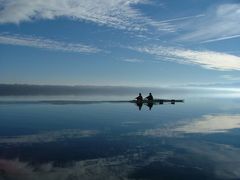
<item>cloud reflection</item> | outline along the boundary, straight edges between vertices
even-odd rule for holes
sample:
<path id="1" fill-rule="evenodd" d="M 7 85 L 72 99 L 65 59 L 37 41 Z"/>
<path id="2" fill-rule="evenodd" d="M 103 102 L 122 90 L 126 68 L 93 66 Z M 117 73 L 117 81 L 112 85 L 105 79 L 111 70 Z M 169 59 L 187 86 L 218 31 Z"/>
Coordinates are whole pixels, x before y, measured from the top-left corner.
<path id="1" fill-rule="evenodd" d="M 162 147 L 164 146 L 152 146 L 149 148 L 154 148 L 154 152 L 149 154 L 147 149 L 142 148 L 142 151 L 134 152 L 123 155 L 106 158 L 101 158 L 89 160 L 76 161 L 71 163 L 66 163 L 65 166 L 58 166 L 52 162 L 35 165 L 28 162 L 24 162 L 17 159 L 15 160 L 0 159 L 0 167 L 1 173 L 8 179 L 26 180 L 31 179 L 38 180 L 43 179 L 48 180 L 66 180 L 73 179 L 90 180 L 101 179 L 122 180 L 135 179 L 134 175 L 141 173 L 146 168 L 151 168 L 150 172 L 160 170 L 163 174 L 168 174 L 170 172 L 162 172 L 162 168 L 170 170 L 172 175 L 169 177 L 188 178 L 183 174 L 179 174 L 179 170 L 185 171 L 191 169 L 195 172 L 197 172 L 198 177 L 202 177 L 202 176 L 214 179 L 222 178 L 223 179 L 238 179 L 240 176 L 240 161 L 239 157 L 240 149 L 232 147 L 228 145 L 203 142 L 199 142 L 184 140 L 176 141 L 166 141 L 167 150 Z"/>
<path id="2" fill-rule="evenodd" d="M 169 125 L 165 127 L 163 127 L 152 129 L 148 129 L 142 132 L 135 133 L 138 135 L 144 136 L 165 137 L 184 137 L 184 134 L 195 133 L 203 134 L 222 133 L 226 133 L 233 129 L 235 129 L 240 128 L 240 115 L 238 114 L 234 115 L 222 114 L 218 114 L 216 115 L 205 115 L 200 118 L 194 120 L 189 122 L 190 121 L 180 122 L 178 123 L 173 125 Z"/>
<path id="3" fill-rule="evenodd" d="M 24 162 L 19 160 L 12 160 L 0 159 L 0 170 L 6 179 L 27 180 L 33 179 L 36 180 L 68 180 L 72 179 L 91 180 L 103 179 L 120 180 L 127 180 L 127 174 L 129 174 L 131 169 L 127 163 L 126 158 L 120 157 L 106 158 L 102 158 L 89 160 L 77 161 L 65 166 L 56 166 L 51 162 L 35 166 L 28 162 Z"/>
<path id="4" fill-rule="evenodd" d="M 229 145 L 224 144 L 220 144 L 205 142 L 199 142 L 193 141 L 189 142 L 185 141 L 186 142 L 177 143 L 175 146 L 178 148 L 184 149 L 186 152 L 186 154 L 178 154 L 177 157 L 179 162 L 187 162 L 188 165 L 191 164 L 201 167 L 202 167 L 202 171 L 212 171 L 213 175 L 214 175 L 215 179 L 239 179 L 240 177 L 240 159 L 239 157 L 240 149 Z"/>
<path id="5" fill-rule="evenodd" d="M 231 130 L 231 129 L 240 128 L 240 115 L 206 115 L 201 118 L 189 123 L 179 127 L 175 128 L 174 131 L 180 131 L 186 133 L 212 133 L 227 132 Z"/>
<path id="6" fill-rule="evenodd" d="M 70 129 L 66 129 L 64 130 L 56 131 L 44 132 L 36 134 L 27 135 L 23 135 L 11 137 L 1 137 L 0 139 L 0 143 L 12 144 L 23 143 L 45 143 L 54 142 L 67 139 L 71 139 L 87 137 L 93 136 L 97 134 L 98 132 L 94 130 L 88 130 Z"/>

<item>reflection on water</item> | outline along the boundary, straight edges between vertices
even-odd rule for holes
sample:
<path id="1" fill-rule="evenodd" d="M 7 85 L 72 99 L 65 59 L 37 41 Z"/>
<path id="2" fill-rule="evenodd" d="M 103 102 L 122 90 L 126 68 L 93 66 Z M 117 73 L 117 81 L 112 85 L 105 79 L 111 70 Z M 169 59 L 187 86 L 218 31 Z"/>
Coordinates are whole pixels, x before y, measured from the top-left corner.
<path id="1" fill-rule="evenodd" d="M 173 105 L 176 103 L 184 103 L 184 100 L 177 100 L 171 99 L 173 100 L 157 100 L 157 102 L 153 102 L 149 101 L 151 102 L 146 102 L 138 101 L 134 102 L 138 107 L 138 108 L 140 112 L 142 108 L 144 104 L 145 105 L 149 108 L 150 112 L 152 108 L 154 105 L 162 105 L 167 103 L 171 103 Z"/>
<path id="2" fill-rule="evenodd" d="M 151 110 L 153 106 L 153 103 L 147 103 L 147 105 L 149 108 L 149 110 Z"/>
<path id="3" fill-rule="evenodd" d="M 193 120 L 193 122 L 185 124 L 185 125 L 177 127 L 175 130 L 178 131 L 182 131 L 186 133 L 209 133 L 226 132 L 231 131 L 229 130 L 240 128 L 240 115 L 238 114 L 233 115 L 223 114 L 218 114 L 216 115 L 205 115 L 199 119 Z"/>
<path id="4" fill-rule="evenodd" d="M 89 137 L 94 135 L 98 132 L 91 130 L 85 130 L 71 129 L 67 129 L 65 130 L 55 131 L 43 132 L 35 134 L 25 135 L 21 135 L 14 137 L 3 137 L 0 139 L 0 143 L 5 143 L 9 145 L 12 144 L 25 143 L 44 143 L 55 142 L 57 141 L 71 139 L 76 138 Z"/>
<path id="5" fill-rule="evenodd" d="M 240 173 L 240 127 L 239 100 L 235 99 L 224 100 L 214 99 L 192 100 L 181 103 L 173 104 L 169 103 L 159 104 L 119 102 L 94 102 L 90 103 L 84 102 L 48 102 L 0 103 L 0 179 L 38 180 L 43 179 L 60 179 L 64 180 L 71 179 L 111 179 L 115 180 L 130 179 L 228 179 L 240 179 Z"/>

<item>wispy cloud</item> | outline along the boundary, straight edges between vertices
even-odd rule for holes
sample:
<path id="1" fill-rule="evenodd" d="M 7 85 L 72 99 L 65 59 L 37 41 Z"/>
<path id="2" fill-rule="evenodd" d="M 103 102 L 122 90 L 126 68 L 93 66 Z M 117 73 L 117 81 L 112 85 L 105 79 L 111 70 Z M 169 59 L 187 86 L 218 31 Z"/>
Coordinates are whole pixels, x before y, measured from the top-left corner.
<path id="1" fill-rule="evenodd" d="M 238 76 L 226 75 L 222 75 L 221 78 L 231 81 L 240 81 L 240 77 Z"/>
<path id="2" fill-rule="evenodd" d="M 25 36 L 14 34 L 0 34 L 0 44 L 13 45 L 30 47 L 46 49 L 64 51 L 70 52 L 85 53 L 96 53 L 102 50 L 99 49 L 91 46 L 90 46 L 78 43 L 69 43 L 57 41 L 40 37 L 29 36 Z"/>
<path id="3" fill-rule="evenodd" d="M 239 2 L 234 4 L 222 4 L 208 10 L 202 18 L 196 19 L 190 23 L 189 23 L 185 26 L 185 30 L 189 31 L 186 34 L 179 38 L 180 40 L 191 41 L 202 41 L 205 43 L 223 40 L 235 38 L 239 38 L 240 36 L 240 25 L 239 21 L 240 17 L 240 6 Z"/>
<path id="4" fill-rule="evenodd" d="M 203 14 L 197 14 L 199 15 L 187 16 L 177 18 L 169 19 L 161 21 L 162 22 L 167 22 L 180 21 L 185 20 L 198 18 L 206 16 Z"/>
<path id="5" fill-rule="evenodd" d="M 181 48 L 169 47 L 157 46 L 153 46 L 151 47 L 130 47 L 130 49 L 132 49 L 145 53 L 152 55 L 161 60 L 171 61 L 183 64 L 195 64 L 207 69 L 211 69 L 224 71 L 229 70 L 240 70 L 240 57 L 235 55 L 206 50 L 202 51 L 193 50 Z"/>
<path id="6" fill-rule="evenodd" d="M 123 61 L 131 63 L 141 63 L 145 61 L 141 59 L 131 58 L 127 58 L 129 59 L 124 59 Z"/>
<path id="7" fill-rule="evenodd" d="M 227 36 L 219 38 L 211 39 L 200 42 L 202 43 L 208 43 L 213 42 L 226 40 L 236 38 L 240 38 L 240 35 L 235 35 L 231 36 Z"/>
<path id="8" fill-rule="evenodd" d="M 158 22 L 144 15 L 144 14 L 134 5 L 152 3 L 148 0 L 87 0 L 89 1 L 81 0 L 49 0 L 47 1 L 37 0 L 29 2 L 28 0 L 1 0 L 0 17 L 0 23 L 19 23 L 25 21 L 32 21 L 38 19 L 46 19 L 51 20 L 60 17 L 67 17 L 76 20 L 93 22 L 101 25 L 105 25 L 119 29 L 136 30 L 140 31 L 145 30 L 148 26 L 155 27 L 161 30 L 168 31 L 173 31 L 173 28 L 167 23 Z"/>

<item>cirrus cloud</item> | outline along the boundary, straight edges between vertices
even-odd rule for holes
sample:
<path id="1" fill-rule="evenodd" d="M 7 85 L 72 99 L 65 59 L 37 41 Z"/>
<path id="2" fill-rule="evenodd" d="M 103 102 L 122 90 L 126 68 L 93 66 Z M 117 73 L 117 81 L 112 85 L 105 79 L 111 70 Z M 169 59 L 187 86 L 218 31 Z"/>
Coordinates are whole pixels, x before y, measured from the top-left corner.
<path id="1" fill-rule="evenodd" d="M 198 65 L 202 67 L 207 69 L 211 69 L 223 71 L 236 70 L 240 70 L 240 57 L 235 55 L 219 52 L 206 50 L 200 51 L 188 49 L 172 47 L 155 46 L 152 46 L 148 47 L 131 47 L 129 48 L 140 52 L 149 54 L 154 56 L 158 59 L 163 59 L 167 61 L 171 61 L 176 62 L 182 64 L 191 64 Z"/>
<path id="2" fill-rule="evenodd" d="M 238 38 L 240 37 L 240 3 L 231 3 L 226 4 L 221 4 L 213 8 L 211 8 L 207 11 L 203 17 L 196 19 L 190 23 L 188 23 L 186 27 L 185 25 L 185 29 L 189 32 L 179 38 L 180 40 L 189 41 L 195 41 L 199 42 L 200 41 L 203 43 L 208 43 L 212 42 L 225 40 L 229 39 Z"/>
<path id="3" fill-rule="evenodd" d="M 148 0 L 90 0 L 86 1 L 82 0 L 34 0 L 36 1 L 20 0 L 17 1 L 13 0 L 1 0 L 0 17 L 0 23 L 15 23 L 17 24 L 26 21 L 32 21 L 38 19 L 46 19 L 51 20 L 60 17 L 66 17 L 77 20 L 84 21 L 92 22 L 101 25 L 105 25 L 119 29 L 135 30 L 139 30 L 141 31 L 145 30 L 149 27 L 154 27 L 161 30 L 168 31 L 173 31 L 173 27 L 172 27 L 166 22 L 158 22 L 146 16 L 138 9 L 133 7 L 136 5 L 150 3 Z"/>
<path id="4" fill-rule="evenodd" d="M 100 51 L 102 51 L 101 50 L 95 47 L 94 47 L 80 43 L 69 43 L 57 41 L 40 37 L 29 36 L 25 36 L 14 34 L 0 34 L 0 44 L 11 45 L 23 46 L 30 47 L 46 49 L 62 51 L 68 52 L 87 53 L 96 53 Z"/>

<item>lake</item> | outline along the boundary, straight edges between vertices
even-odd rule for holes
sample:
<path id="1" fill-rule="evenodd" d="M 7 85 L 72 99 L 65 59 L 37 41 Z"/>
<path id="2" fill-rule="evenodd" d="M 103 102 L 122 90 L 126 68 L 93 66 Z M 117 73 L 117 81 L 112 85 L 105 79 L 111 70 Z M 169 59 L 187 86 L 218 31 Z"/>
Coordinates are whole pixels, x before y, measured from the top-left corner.
<path id="1" fill-rule="evenodd" d="M 154 104 L 151 108 L 145 104 L 140 108 L 135 103 L 108 101 L 109 102 L 75 101 L 4 101 L 0 101 L 0 179 L 38 180 L 43 179 L 65 180 L 82 179 L 100 180 L 107 179 L 116 180 L 139 179 L 143 180 L 177 179 L 240 179 L 240 99 L 228 98 L 188 98 L 182 103 L 172 103 Z"/>

